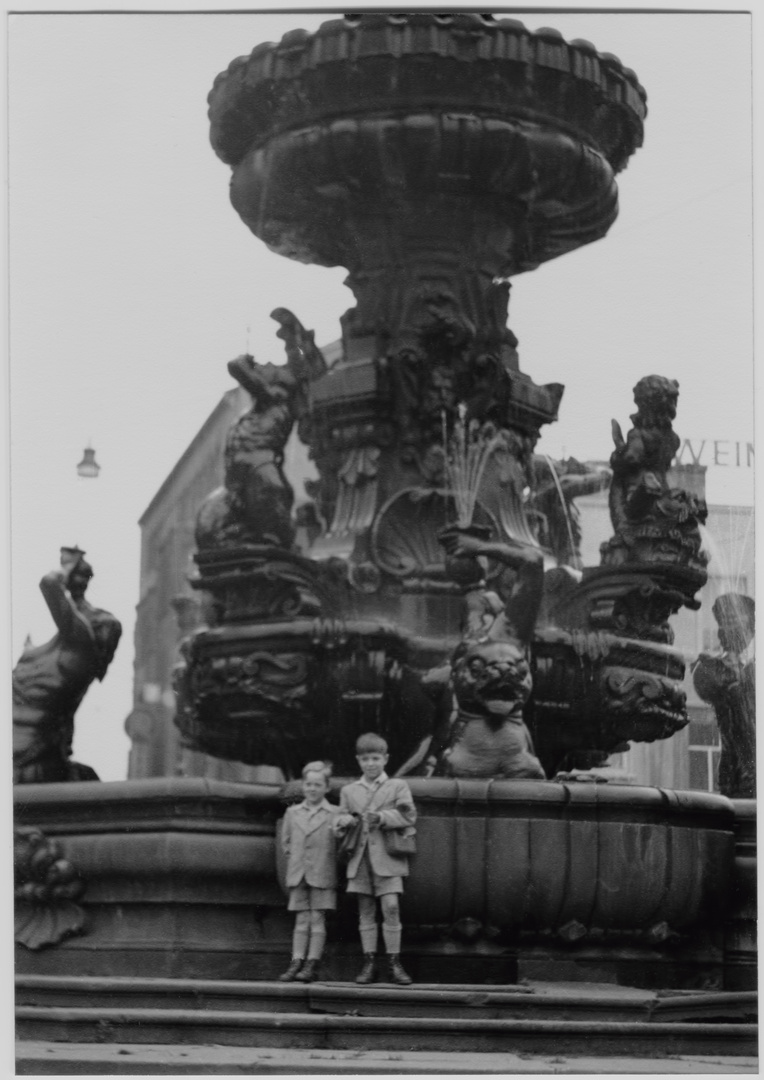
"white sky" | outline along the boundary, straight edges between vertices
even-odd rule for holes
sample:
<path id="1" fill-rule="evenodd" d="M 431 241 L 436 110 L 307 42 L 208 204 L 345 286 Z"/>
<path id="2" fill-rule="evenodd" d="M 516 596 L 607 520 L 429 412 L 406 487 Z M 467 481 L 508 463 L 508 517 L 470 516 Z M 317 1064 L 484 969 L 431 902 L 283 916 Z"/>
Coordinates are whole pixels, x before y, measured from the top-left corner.
<path id="1" fill-rule="evenodd" d="M 122 725 L 132 706 L 133 625 L 139 574 L 139 515 L 223 392 L 232 386 L 225 363 L 248 346 L 259 360 L 281 362 L 284 352 L 268 313 L 276 306 L 290 307 L 323 344 L 339 337 L 339 317 L 353 302 L 341 269 L 306 267 L 270 253 L 245 227 L 228 203 L 229 170 L 209 148 L 206 98 L 215 77 L 236 56 L 299 25 L 314 30 L 329 15 L 287 14 L 18 14 L 9 16 L 10 356 L 12 535 L 12 654 L 15 662 L 27 632 L 39 644 L 54 630 L 37 586 L 41 575 L 57 563 L 59 545 L 79 543 L 97 571 L 88 598 L 120 617 L 125 635 L 104 684 L 93 687 L 78 715 L 74 756 L 96 768 L 104 780 L 124 778 L 129 744 Z M 649 94 L 644 144 L 619 179 L 622 213 L 606 238 L 514 280 L 509 323 L 520 340 L 521 367 L 537 381 L 566 383 L 559 422 L 547 431 L 539 449 L 586 458 L 609 457 L 611 416 L 627 428 L 634 382 L 653 371 L 680 380 L 678 433 L 693 440 L 753 441 L 751 211 L 751 22 L 746 14 L 553 14 L 512 11 L 532 30 L 551 24 L 569 39 L 584 37 L 633 68 Z M 751 503 L 752 469 L 709 468 L 708 501 Z M 98 481 L 78 481 L 74 469 L 90 439 L 103 470 Z"/>

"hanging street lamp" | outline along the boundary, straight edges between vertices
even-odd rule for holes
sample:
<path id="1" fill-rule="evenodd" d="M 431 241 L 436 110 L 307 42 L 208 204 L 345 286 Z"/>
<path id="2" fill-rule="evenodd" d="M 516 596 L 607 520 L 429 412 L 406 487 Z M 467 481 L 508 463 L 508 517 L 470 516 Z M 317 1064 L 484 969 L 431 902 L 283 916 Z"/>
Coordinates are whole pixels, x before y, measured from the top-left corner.
<path id="1" fill-rule="evenodd" d="M 97 478 L 100 472 L 100 468 L 95 459 L 95 450 L 88 446 L 84 451 L 84 457 L 77 466 L 77 473 L 80 478 Z"/>

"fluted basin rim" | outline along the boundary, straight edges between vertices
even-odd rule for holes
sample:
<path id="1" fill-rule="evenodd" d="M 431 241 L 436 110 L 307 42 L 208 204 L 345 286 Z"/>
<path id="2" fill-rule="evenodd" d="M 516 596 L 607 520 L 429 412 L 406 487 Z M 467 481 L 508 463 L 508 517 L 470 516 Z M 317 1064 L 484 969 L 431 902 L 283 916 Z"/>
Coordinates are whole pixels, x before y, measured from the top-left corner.
<path id="1" fill-rule="evenodd" d="M 647 114 L 646 93 L 633 71 L 612 54 L 598 52 L 589 42 L 580 40 L 566 42 L 558 32 L 545 27 L 533 33 L 517 20 L 472 14 L 439 15 L 431 13 L 408 14 L 369 14 L 326 21 L 313 34 L 298 29 L 287 32 L 278 43 L 261 43 L 246 56 L 237 57 L 216 79 L 208 97 L 212 147 L 222 160 L 235 167 L 253 147 L 260 145 L 275 134 L 312 122 L 328 109 L 330 115 L 349 114 L 366 107 L 358 98 L 329 105 L 313 85 L 302 87 L 303 82 L 330 66 L 333 71 L 340 63 L 357 74 L 368 60 L 392 61 L 399 67 L 422 57 L 465 65 L 472 62 L 479 86 L 485 81 L 487 63 L 496 74 L 507 64 L 521 64 L 547 82 L 569 77 L 579 92 L 594 91 L 599 103 L 620 116 L 628 131 L 610 155 L 612 165 L 617 172 L 642 142 L 642 125 Z M 430 108 L 458 108 L 459 100 L 446 78 L 426 94 Z M 516 104 L 528 120 L 543 120 L 543 108 L 534 114 L 534 88 L 527 101 L 522 92 Z M 476 102 L 473 90 L 464 100 L 465 108 L 472 102 L 479 112 L 491 113 L 486 101 Z M 559 114 L 548 119 L 564 123 L 566 116 Z M 506 105 L 496 107 L 496 117 L 506 112 Z"/>
<path id="2" fill-rule="evenodd" d="M 438 803 L 485 804 L 488 814 L 504 807 L 509 811 L 530 808 L 536 813 L 545 808 L 556 816 L 568 812 L 575 815 L 593 810 L 605 817 L 631 813 L 673 820 L 691 818 L 696 821 L 706 819 L 717 827 L 731 830 L 736 812 L 733 803 L 723 795 L 694 791 L 677 791 L 655 787 L 585 782 L 563 782 L 528 780 L 487 780 L 407 777 L 415 801 L 434 806 Z"/>

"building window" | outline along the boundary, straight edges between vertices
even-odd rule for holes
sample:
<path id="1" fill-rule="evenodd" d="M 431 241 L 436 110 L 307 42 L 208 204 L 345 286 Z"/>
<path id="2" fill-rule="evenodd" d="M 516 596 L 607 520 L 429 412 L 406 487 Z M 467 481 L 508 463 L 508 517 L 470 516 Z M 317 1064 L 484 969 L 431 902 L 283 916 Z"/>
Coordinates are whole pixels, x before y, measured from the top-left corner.
<path id="1" fill-rule="evenodd" d="M 711 711 L 690 709 L 691 717 L 689 728 L 689 789 L 711 792 L 718 792 L 718 770 L 721 747 L 719 730 Z"/>

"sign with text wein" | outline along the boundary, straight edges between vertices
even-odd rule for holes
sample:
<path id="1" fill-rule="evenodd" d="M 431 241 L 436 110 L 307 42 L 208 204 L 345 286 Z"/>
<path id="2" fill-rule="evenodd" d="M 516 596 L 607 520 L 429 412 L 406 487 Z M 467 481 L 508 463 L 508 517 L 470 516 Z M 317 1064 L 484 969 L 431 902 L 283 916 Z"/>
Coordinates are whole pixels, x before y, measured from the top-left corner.
<path id="1" fill-rule="evenodd" d="M 740 468 L 752 468 L 754 463 L 754 442 L 723 439 L 694 439 L 684 438 L 674 460 L 674 464 L 683 465 L 687 464 Z"/>

